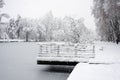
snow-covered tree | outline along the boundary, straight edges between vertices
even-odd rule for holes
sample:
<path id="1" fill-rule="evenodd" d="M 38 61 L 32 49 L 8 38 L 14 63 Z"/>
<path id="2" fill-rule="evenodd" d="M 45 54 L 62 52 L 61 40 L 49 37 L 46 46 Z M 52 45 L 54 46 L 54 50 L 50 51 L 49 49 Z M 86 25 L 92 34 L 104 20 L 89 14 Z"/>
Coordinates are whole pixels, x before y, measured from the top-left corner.
<path id="1" fill-rule="evenodd" d="M 31 20 L 24 18 L 22 19 L 21 20 L 19 26 L 21 26 L 23 35 L 26 41 L 27 42 L 28 42 L 33 28 L 31 27 L 33 27 L 31 21 Z"/>
<path id="2" fill-rule="evenodd" d="M 6 23 L 0 23 L 0 39 L 9 39 L 9 37 L 7 33 L 8 24 Z"/>
<path id="3" fill-rule="evenodd" d="M 67 16 L 67 17 L 64 18 L 64 30 L 66 38 L 66 40 L 71 42 L 78 43 L 83 43 L 83 40 L 85 43 L 87 39 L 88 41 L 87 36 L 89 36 L 88 32 L 90 31 L 85 27 L 84 22 L 85 21 L 81 18 L 79 19 L 75 19 Z"/>
<path id="4" fill-rule="evenodd" d="M 120 4 L 119 6 L 120 0 L 94 0 L 94 4 L 93 11 L 94 16 L 96 19 L 97 30 L 99 35 L 100 35 L 103 40 L 111 41 L 120 40 Z"/>
<path id="5" fill-rule="evenodd" d="M 9 23 L 8 32 L 9 36 L 11 39 L 15 39 L 16 37 L 16 27 L 15 20 L 14 19 L 10 19 Z"/>
<path id="6" fill-rule="evenodd" d="M 8 23 L 3 23 L 2 21 L 2 17 L 9 18 L 10 16 L 6 13 L 0 13 L 0 39 L 8 39 L 9 38 L 7 32 Z M 0 0 L 0 8 L 3 8 L 4 4 L 5 4 L 3 0 Z"/>
<path id="7" fill-rule="evenodd" d="M 54 18 L 52 12 L 51 11 L 47 13 L 43 18 L 41 22 L 41 23 L 44 28 L 45 35 L 46 39 L 46 41 L 51 41 L 52 39 L 52 31 L 54 28 L 53 29 L 54 22 L 53 24 Z"/>
<path id="8" fill-rule="evenodd" d="M 6 13 L 2 13 L 1 15 L 0 13 L 0 23 L 2 21 L 2 17 L 9 18 L 11 17 Z"/>
<path id="9" fill-rule="evenodd" d="M 2 8 L 5 3 L 4 4 L 4 0 L 0 0 L 0 8 Z"/>
<path id="10" fill-rule="evenodd" d="M 18 40 L 20 37 L 20 33 L 22 30 L 23 26 L 20 25 L 21 20 L 21 16 L 19 15 L 18 14 L 17 19 L 15 22 L 16 28 L 16 33 Z"/>
<path id="11" fill-rule="evenodd" d="M 9 18 L 10 16 L 6 13 L 0 13 L 0 23 L 2 21 L 2 17 Z M 5 4 L 3 0 L 0 0 L 0 8 L 3 8 L 4 4 Z"/>

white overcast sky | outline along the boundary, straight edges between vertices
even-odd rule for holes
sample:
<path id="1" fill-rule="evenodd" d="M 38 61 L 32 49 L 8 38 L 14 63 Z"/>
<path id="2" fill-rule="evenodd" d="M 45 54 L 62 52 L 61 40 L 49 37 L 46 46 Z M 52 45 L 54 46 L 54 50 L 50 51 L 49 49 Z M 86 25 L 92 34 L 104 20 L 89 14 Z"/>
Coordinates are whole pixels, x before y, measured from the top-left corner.
<path id="1" fill-rule="evenodd" d="M 85 23 L 86 27 L 88 27 L 90 29 L 95 30 L 94 19 L 91 14 L 91 7 L 93 3 L 91 2 L 94 0 L 4 0 L 5 2 L 5 4 L 2 10 L 0 11 L 8 13 L 11 17 L 16 17 L 18 14 L 22 16 L 23 17 L 37 18 L 41 17 L 47 13 L 47 12 L 52 11 L 53 15 L 56 17 L 61 17 L 63 18 L 65 16 L 69 16 L 77 18 L 83 17 L 85 19 Z"/>

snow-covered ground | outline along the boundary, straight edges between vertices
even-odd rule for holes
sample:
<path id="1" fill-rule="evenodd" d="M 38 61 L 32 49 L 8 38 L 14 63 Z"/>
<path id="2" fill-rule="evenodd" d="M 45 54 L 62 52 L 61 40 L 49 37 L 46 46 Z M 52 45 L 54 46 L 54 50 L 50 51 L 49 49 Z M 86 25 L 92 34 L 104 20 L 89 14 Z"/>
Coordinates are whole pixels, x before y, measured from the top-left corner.
<path id="1" fill-rule="evenodd" d="M 96 52 L 95 51 L 96 55 L 95 59 L 90 60 L 90 62 L 88 63 L 80 63 L 76 65 L 76 66 L 70 75 L 67 80 L 120 80 L 120 44 L 118 44 L 118 45 L 114 43 L 104 42 L 97 42 L 95 43 L 96 47 L 96 50 L 95 48 Z"/>
<path id="2" fill-rule="evenodd" d="M 95 49 L 95 59 L 91 59 L 90 62 L 91 63 L 120 63 L 120 42 L 118 45 L 114 43 L 106 42 L 96 42 L 95 45 L 96 46 Z"/>

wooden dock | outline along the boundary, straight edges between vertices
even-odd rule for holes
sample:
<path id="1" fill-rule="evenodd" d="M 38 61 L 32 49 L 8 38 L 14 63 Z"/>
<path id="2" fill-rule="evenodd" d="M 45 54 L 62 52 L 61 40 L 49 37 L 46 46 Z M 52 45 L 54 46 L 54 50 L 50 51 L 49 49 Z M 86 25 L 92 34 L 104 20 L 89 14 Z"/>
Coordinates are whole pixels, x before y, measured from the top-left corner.
<path id="1" fill-rule="evenodd" d="M 52 42 L 48 43 L 47 42 L 45 43 L 39 43 L 39 53 L 37 59 L 37 64 L 42 64 L 57 65 L 75 65 L 80 62 L 84 62 L 85 63 L 89 62 L 90 57 L 91 58 L 94 58 L 95 56 L 95 48 L 94 44 L 81 44 L 65 43 L 56 43 Z"/>

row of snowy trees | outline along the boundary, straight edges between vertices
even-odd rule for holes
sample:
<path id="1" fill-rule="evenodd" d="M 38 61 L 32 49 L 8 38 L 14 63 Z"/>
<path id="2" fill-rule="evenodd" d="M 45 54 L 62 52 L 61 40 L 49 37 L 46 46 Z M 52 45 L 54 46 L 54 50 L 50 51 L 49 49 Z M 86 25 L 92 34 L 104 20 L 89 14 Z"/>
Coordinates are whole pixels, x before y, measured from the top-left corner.
<path id="1" fill-rule="evenodd" d="M 116 42 L 120 41 L 120 0 L 94 0 L 93 12 L 95 19 L 97 27 L 97 31 L 100 36 L 101 36 L 102 40 L 111 41 L 118 41 Z"/>
<path id="2" fill-rule="evenodd" d="M 3 28 L 1 27 L 0 29 L 5 29 L 4 31 L 7 35 L 7 36 L 8 37 L 4 37 L 2 38 L 18 39 L 25 39 L 27 41 L 32 41 L 30 40 L 35 41 L 68 41 L 77 43 L 78 42 L 86 41 L 92 37 L 92 32 L 85 27 L 83 19 L 79 18 L 81 19 L 75 19 L 67 16 L 62 19 L 60 18 L 54 17 L 51 11 L 48 13 L 43 17 L 39 19 L 33 19 L 23 18 L 20 16 L 17 17 L 17 19 L 12 18 L 12 20 L 11 18 L 8 24 L 7 22 L 7 26 Z M 0 36 L 6 36 L 5 34 Z M 0 37 L 1 38 L 3 37 Z"/>
<path id="3" fill-rule="evenodd" d="M 76 43 L 81 42 L 86 42 L 92 38 L 93 36 L 92 32 L 86 28 L 84 24 L 84 20 L 82 18 L 78 19 L 75 19 L 71 17 L 67 16 L 63 18 L 58 18 L 53 16 L 52 12 L 50 11 L 44 16 L 38 19 L 34 19 L 24 18 L 19 15 L 15 20 L 15 18 L 11 18 L 8 23 L 5 23 L 1 22 L 1 20 L 3 16 L 7 18 L 9 18 L 9 16 L 8 15 L 4 13 L 0 15 L 0 39 L 21 39 L 27 41 L 67 41 Z M 2 8 L 4 4 L 3 0 L 0 0 L 0 8 Z"/>

